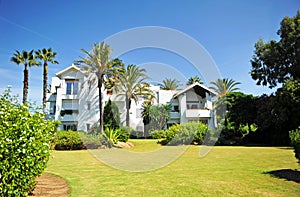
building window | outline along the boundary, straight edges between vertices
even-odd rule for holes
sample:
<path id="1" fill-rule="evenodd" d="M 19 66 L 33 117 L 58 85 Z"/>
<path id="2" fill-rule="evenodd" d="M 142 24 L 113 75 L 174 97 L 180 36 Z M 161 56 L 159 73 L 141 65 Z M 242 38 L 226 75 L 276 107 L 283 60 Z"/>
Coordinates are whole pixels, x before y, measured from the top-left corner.
<path id="1" fill-rule="evenodd" d="M 67 130 L 77 131 L 77 125 L 75 124 L 63 124 L 63 130 L 69 131 Z"/>
<path id="2" fill-rule="evenodd" d="M 175 112 L 179 112 L 179 107 L 180 106 L 176 105 L 174 106 L 173 107 L 173 111 Z"/>
<path id="3" fill-rule="evenodd" d="M 197 101 L 187 101 L 187 109 L 199 109 L 199 102 Z"/>
<path id="4" fill-rule="evenodd" d="M 89 131 L 91 129 L 91 125 L 90 124 L 86 124 L 87 131 Z"/>
<path id="5" fill-rule="evenodd" d="M 88 80 L 88 90 L 91 90 L 92 86 L 92 81 L 90 80 Z"/>
<path id="6" fill-rule="evenodd" d="M 66 94 L 69 95 L 76 95 L 78 92 L 78 80 L 66 80 Z"/>
<path id="7" fill-rule="evenodd" d="M 50 115 L 55 115 L 56 109 L 56 105 L 53 105 L 52 109 L 51 107 Z"/>

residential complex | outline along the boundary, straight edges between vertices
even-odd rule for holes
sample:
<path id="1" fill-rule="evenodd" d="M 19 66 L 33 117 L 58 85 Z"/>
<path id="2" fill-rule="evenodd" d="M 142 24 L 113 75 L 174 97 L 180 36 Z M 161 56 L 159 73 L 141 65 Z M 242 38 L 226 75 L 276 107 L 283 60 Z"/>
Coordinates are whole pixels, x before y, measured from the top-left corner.
<path id="1" fill-rule="evenodd" d="M 82 71 L 76 65 L 72 65 L 57 73 L 55 77 L 52 77 L 51 90 L 48 96 L 48 118 L 59 120 L 62 122 L 60 129 L 63 130 L 81 130 L 88 131 L 99 119 L 99 102 L 98 98 L 97 77 L 93 74 L 87 74 Z M 150 85 L 150 88 L 156 96 L 153 102 L 154 105 L 170 103 L 171 107 L 170 118 L 168 121 L 167 126 L 177 123 L 185 123 L 191 121 L 201 121 L 207 123 L 210 127 L 215 128 L 216 124 L 216 119 L 214 114 L 212 98 L 218 94 L 201 84 L 195 83 L 181 90 L 164 90 L 160 89 L 160 86 Z M 144 99 L 140 97 L 137 102 L 132 101 L 130 111 L 130 127 L 136 130 L 143 131 L 144 127 L 142 115 L 142 104 L 144 103 Z M 103 107 L 109 99 L 115 102 L 119 109 L 122 126 L 125 126 L 126 111 L 125 106 L 125 97 L 121 94 L 103 89 Z"/>

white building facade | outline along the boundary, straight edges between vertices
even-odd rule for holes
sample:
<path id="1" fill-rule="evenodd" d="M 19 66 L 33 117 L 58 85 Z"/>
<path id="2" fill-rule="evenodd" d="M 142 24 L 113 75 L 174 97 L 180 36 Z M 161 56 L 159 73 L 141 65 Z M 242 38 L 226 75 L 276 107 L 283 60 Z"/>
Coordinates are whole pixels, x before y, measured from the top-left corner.
<path id="1" fill-rule="evenodd" d="M 60 130 L 81 130 L 88 131 L 99 119 L 99 100 L 97 82 L 96 76 L 92 74 L 87 74 L 82 71 L 75 65 L 72 65 L 67 68 L 57 73 L 55 77 L 52 77 L 51 90 L 48 94 L 48 113 L 47 117 L 53 119 L 62 121 L 61 122 Z M 199 83 L 195 83 L 182 90 L 161 90 L 159 86 L 150 85 L 150 89 L 157 96 L 153 104 L 155 105 L 162 104 L 170 104 L 171 106 L 170 118 L 167 125 L 169 126 L 176 123 L 185 123 L 191 121 L 201 121 L 207 123 L 211 128 L 215 128 L 216 124 L 213 107 L 212 97 L 216 96 L 216 93 Z M 142 105 L 144 102 L 144 98 L 140 98 L 137 102 L 132 101 L 130 111 L 130 127 L 139 131 L 143 131 L 144 127 L 142 115 Z M 119 109 L 121 120 L 121 126 L 125 126 L 126 111 L 125 106 L 125 100 L 124 95 L 108 91 L 102 88 L 103 106 L 109 99 L 115 102 Z"/>

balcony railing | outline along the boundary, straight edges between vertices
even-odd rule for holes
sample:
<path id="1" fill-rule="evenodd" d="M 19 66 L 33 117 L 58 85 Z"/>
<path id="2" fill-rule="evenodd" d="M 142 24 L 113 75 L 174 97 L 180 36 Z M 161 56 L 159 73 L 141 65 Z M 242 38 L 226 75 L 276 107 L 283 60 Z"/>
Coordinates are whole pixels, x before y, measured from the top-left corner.
<path id="1" fill-rule="evenodd" d="M 75 94 L 63 94 L 62 97 L 62 99 L 79 99 L 79 95 Z"/>
<path id="2" fill-rule="evenodd" d="M 180 117 L 180 113 L 178 112 L 170 112 L 170 119 L 179 119 Z"/>
<path id="3" fill-rule="evenodd" d="M 59 120 L 64 121 L 78 121 L 78 114 L 74 113 L 75 114 L 66 114 L 62 116 L 59 116 Z"/>
<path id="4" fill-rule="evenodd" d="M 207 109 L 187 109 L 186 112 L 186 117 L 189 118 L 193 118 L 197 117 L 204 118 L 210 118 L 211 116 L 211 110 Z"/>

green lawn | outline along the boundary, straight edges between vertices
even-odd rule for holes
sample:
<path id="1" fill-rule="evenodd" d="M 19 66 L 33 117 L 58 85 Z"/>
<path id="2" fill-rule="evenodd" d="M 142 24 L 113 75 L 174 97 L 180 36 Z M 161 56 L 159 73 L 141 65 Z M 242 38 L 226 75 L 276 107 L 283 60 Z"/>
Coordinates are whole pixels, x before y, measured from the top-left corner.
<path id="1" fill-rule="evenodd" d="M 131 172 L 127 172 L 114 169 L 102 163 L 97 159 L 88 151 L 54 151 L 47 167 L 46 171 L 60 176 L 66 179 L 71 188 L 71 196 L 85 196 L 89 197 L 94 196 L 184 196 L 300 196 L 300 183 L 272 176 L 267 172 L 285 169 L 300 170 L 291 148 L 269 147 L 214 147 L 205 158 L 198 157 L 200 146 L 190 146 L 184 154 L 174 162 L 169 165 L 158 170 L 137 173 Z M 161 147 L 153 140 L 130 140 L 137 146 L 130 151 L 142 152 L 151 151 Z"/>

